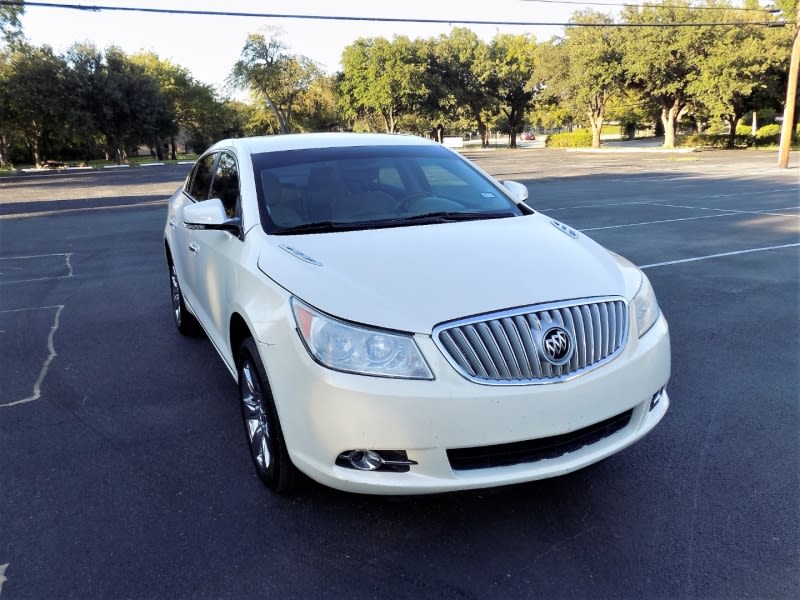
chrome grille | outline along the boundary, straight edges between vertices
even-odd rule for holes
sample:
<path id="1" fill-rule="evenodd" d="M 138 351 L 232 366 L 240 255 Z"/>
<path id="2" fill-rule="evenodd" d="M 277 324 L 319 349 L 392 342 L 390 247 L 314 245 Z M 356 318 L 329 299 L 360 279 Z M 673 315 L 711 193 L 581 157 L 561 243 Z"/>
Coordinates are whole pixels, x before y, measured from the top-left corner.
<path id="1" fill-rule="evenodd" d="M 434 340 L 450 363 L 465 377 L 478 383 L 515 385 L 546 383 L 568 379 L 577 376 L 610 360 L 620 352 L 627 340 L 628 322 L 627 302 L 623 299 L 614 297 L 584 300 L 566 304 L 561 303 L 521 308 L 443 324 L 433 330 Z M 552 326 L 561 327 L 568 332 L 574 345 L 572 356 L 566 364 L 559 366 L 547 359 L 542 347 L 542 334 Z"/>

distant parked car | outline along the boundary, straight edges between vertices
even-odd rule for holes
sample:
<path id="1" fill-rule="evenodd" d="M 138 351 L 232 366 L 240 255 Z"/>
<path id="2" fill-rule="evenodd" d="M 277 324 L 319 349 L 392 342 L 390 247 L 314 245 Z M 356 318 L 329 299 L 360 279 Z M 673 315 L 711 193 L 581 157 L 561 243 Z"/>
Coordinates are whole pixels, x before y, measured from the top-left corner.
<path id="1" fill-rule="evenodd" d="M 499 182 L 451 149 L 419 137 L 364 134 L 305 134 L 221 141 L 201 155 L 181 188 L 170 198 L 164 234 L 175 324 L 185 334 L 202 327 L 237 383 L 247 441 L 257 474 L 272 489 L 282 493 L 294 488 L 299 472 L 336 489 L 381 494 L 431 493 L 510 484 L 565 474 L 614 454 L 647 434 L 664 417 L 669 401 L 665 388 L 670 374 L 669 332 L 648 279 L 638 268 L 573 229 L 528 207 L 526 186 L 512 181 Z"/>

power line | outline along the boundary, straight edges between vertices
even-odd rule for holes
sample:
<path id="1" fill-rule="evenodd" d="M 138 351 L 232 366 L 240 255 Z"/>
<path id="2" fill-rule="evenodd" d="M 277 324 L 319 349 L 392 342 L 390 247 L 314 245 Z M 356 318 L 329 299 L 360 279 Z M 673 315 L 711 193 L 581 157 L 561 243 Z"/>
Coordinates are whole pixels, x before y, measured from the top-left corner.
<path id="1" fill-rule="evenodd" d="M 550 4 L 573 5 L 579 5 L 584 6 L 586 5 L 612 7 L 632 7 L 637 8 L 656 7 L 662 5 L 650 3 L 637 4 L 629 3 L 607 2 L 584 1 L 578 0 L 520 0 L 524 2 L 530 2 Z M 761 12 L 769 14 L 775 14 L 781 11 L 775 9 L 759 8 L 699 6 L 678 7 L 694 11 L 702 10 L 725 11 Z"/>
<path id="2" fill-rule="evenodd" d="M 752 21 L 704 22 L 650 23 L 598 23 L 506 21 L 452 19 L 437 19 L 386 17 L 372 17 L 290 14 L 251 12 L 241 12 L 183 9 L 153 8 L 125 6 L 67 4 L 56 4 L 48 2 L 13 0 L 0 0 L 0 5 L 51 8 L 96 12 L 108 11 L 201 16 L 310 20 L 368 22 L 426 24 L 518 26 L 536 27 L 540 26 L 569 27 L 663 28 L 674 27 L 708 27 L 759 26 L 776 27 L 785 25 L 784 21 L 774 21 L 758 22 Z"/>

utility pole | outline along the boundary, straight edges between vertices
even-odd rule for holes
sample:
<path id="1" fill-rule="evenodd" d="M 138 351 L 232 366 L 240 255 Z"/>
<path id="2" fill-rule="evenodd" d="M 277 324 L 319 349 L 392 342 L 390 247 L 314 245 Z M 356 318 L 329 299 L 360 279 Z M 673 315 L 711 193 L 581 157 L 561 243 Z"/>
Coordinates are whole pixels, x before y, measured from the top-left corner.
<path id="1" fill-rule="evenodd" d="M 781 168 L 788 168 L 789 154 L 792 138 L 796 97 L 797 93 L 798 77 L 800 70 L 800 11 L 798 11 L 796 24 L 794 28 L 793 41 L 786 100 L 785 104 L 780 143 L 778 166 Z"/>

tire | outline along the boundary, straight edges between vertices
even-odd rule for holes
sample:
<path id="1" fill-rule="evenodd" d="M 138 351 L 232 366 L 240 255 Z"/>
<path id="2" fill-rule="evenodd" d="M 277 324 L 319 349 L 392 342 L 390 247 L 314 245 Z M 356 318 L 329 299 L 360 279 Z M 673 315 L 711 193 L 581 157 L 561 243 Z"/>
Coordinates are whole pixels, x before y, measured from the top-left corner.
<path id="1" fill-rule="evenodd" d="M 191 336 L 198 334 L 200 327 L 198 322 L 194 316 L 187 310 L 177 275 L 176 269 L 171 259 L 168 263 L 170 280 L 171 300 L 175 324 L 179 332 L 184 335 Z"/>
<path id="2" fill-rule="evenodd" d="M 279 494 L 287 494 L 297 489 L 300 476 L 299 472 L 293 464 L 288 454 L 270 386 L 254 340 L 248 337 L 240 347 L 238 358 L 238 387 L 244 427 L 251 456 L 258 476 L 267 487 Z"/>

